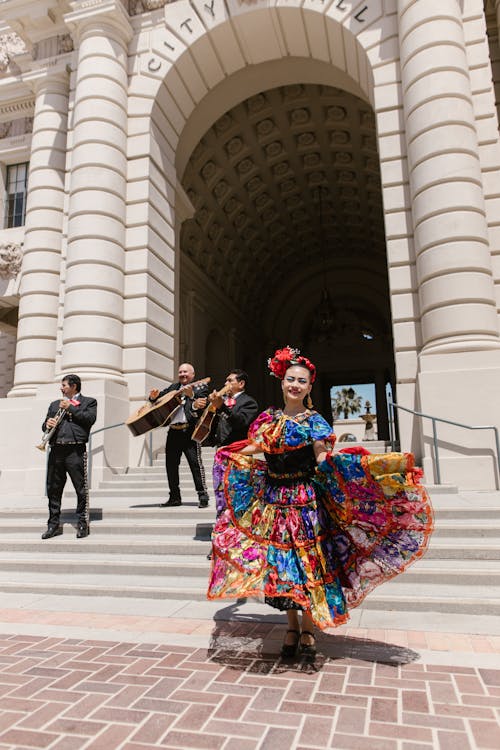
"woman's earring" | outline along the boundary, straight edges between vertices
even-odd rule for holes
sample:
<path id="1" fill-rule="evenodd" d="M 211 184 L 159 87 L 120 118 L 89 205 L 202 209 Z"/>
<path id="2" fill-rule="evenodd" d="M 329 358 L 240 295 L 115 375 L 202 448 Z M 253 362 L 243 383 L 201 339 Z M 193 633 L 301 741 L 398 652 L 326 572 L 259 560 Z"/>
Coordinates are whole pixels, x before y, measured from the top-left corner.
<path id="1" fill-rule="evenodd" d="M 307 397 L 306 404 L 308 409 L 312 409 L 313 408 L 313 404 L 312 399 L 310 394 L 309 393 Z"/>

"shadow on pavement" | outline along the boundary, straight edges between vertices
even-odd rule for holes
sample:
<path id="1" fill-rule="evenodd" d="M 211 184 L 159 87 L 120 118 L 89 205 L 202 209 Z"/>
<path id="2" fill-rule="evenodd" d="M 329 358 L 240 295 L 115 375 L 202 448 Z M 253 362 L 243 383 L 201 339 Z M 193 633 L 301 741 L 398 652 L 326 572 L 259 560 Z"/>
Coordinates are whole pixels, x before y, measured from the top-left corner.
<path id="1" fill-rule="evenodd" d="M 281 640 L 286 626 L 284 618 L 277 619 L 276 614 L 257 618 L 255 614 L 247 615 L 237 610 L 247 600 L 239 599 L 217 612 L 214 618 L 215 626 L 211 634 L 208 656 L 210 660 L 238 670 L 264 674 L 294 671 L 301 672 L 319 671 L 327 663 L 342 660 L 359 661 L 382 664 L 396 667 L 416 661 L 420 657 L 419 653 L 402 646 L 364 638 L 359 638 L 337 634 L 328 634 L 317 631 L 317 654 L 313 659 L 298 655 L 294 658 L 285 660 L 280 657 Z"/>

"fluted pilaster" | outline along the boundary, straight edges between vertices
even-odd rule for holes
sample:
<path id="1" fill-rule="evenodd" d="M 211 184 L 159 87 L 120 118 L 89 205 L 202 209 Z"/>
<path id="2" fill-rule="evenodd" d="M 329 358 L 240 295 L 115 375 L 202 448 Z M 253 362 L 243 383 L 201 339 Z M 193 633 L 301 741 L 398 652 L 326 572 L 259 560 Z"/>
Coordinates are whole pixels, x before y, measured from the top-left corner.
<path id="1" fill-rule="evenodd" d="M 67 269 L 64 309 L 62 366 L 64 371 L 76 370 L 86 378 L 107 378 L 122 382 L 123 311 L 125 224 L 127 97 L 127 45 L 131 35 L 131 29 L 120 2 L 105 2 L 86 8 L 84 3 L 71 3 L 75 10 L 66 20 L 78 45 L 78 70 L 74 109 L 68 229 Z"/>
<path id="2" fill-rule="evenodd" d="M 68 77 L 65 72 L 41 77 L 33 83 L 36 96 L 28 186 L 23 259 L 21 273 L 19 319 L 17 335 L 16 362 L 13 387 L 8 396 L 34 395 L 39 384 L 53 382 L 56 351 L 57 323 L 60 287 L 61 243 L 62 239 L 67 130 L 68 92 Z"/>
<path id="3" fill-rule="evenodd" d="M 500 347 L 478 147 L 460 5 L 459 0 L 398 0 L 401 67 L 410 181 L 424 352 L 454 351 Z"/>

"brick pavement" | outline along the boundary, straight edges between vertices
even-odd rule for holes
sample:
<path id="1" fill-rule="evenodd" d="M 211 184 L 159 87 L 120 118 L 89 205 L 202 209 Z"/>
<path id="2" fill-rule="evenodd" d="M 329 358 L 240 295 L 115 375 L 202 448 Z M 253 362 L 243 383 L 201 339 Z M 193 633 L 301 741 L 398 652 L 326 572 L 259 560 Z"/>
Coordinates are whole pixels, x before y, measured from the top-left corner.
<path id="1" fill-rule="evenodd" d="M 277 655 L 283 627 L 259 623 L 170 621 L 168 632 L 195 633 L 205 628 L 208 648 L 168 644 L 143 642 L 113 640 L 111 628 L 127 628 L 127 617 L 84 614 L 86 626 L 110 627 L 110 638 L 96 640 L 42 635 L 0 635 L 0 749 L 50 748 L 60 750 L 143 750 L 150 747 L 219 750 L 298 750 L 331 748 L 351 750 L 475 750 L 500 748 L 500 669 L 496 668 L 500 646 L 499 637 L 383 630 L 342 629 L 319 637 L 319 653 L 313 663 L 299 659 L 285 664 Z M 477 658 L 491 655 L 493 667 L 439 665 L 439 655 L 448 656 L 456 649 Z M 140 624 L 158 633 L 165 619 L 128 617 L 128 627 Z M 13 634 L 16 622 L 29 615 L 33 623 L 39 622 L 43 612 L 19 613 L 10 613 Z M 434 663 L 422 663 L 419 649 L 432 650 Z M 9 623 L 9 611 L 2 611 L 2 620 Z"/>

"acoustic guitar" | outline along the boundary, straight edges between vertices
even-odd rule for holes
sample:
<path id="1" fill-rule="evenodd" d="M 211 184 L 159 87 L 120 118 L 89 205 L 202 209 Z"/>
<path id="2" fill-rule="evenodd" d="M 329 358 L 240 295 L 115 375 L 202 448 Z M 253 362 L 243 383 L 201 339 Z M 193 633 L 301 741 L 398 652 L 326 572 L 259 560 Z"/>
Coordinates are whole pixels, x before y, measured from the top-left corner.
<path id="1" fill-rule="evenodd" d="M 192 440 L 201 444 L 205 441 L 210 434 L 214 417 L 216 413 L 216 408 L 213 403 L 209 403 L 204 410 L 192 434 Z M 221 397 L 229 391 L 231 386 L 229 384 L 224 386 L 221 390 L 216 393 L 216 397 Z"/>
<path id="2" fill-rule="evenodd" d="M 125 422 L 134 436 L 139 436 L 155 428 L 167 425 L 173 413 L 180 404 L 185 391 L 196 387 L 196 386 L 209 383 L 211 379 L 209 377 L 189 383 L 175 391 L 172 391 L 159 398 L 154 403 L 147 402 L 131 415 Z"/>

